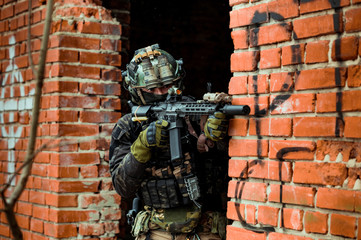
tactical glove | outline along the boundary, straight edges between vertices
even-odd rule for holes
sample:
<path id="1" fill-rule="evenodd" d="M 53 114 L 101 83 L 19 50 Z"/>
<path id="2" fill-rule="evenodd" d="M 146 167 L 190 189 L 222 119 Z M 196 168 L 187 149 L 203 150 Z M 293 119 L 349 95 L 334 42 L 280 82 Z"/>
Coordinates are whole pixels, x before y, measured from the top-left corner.
<path id="1" fill-rule="evenodd" d="M 207 120 L 204 128 L 205 136 L 213 141 L 218 141 L 222 139 L 226 136 L 227 132 L 228 124 L 228 120 L 227 120 L 225 115 L 221 112 L 215 112 L 214 115 L 209 116 Z"/>
<path id="2" fill-rule="evenodd" d="M 141 132 L 136 140 L 131 147 L 131 152 L 134 156 L 136 160 L 142 163 L 145 163 L 150 160 L 151 156 L 151 148 L 156 147 L 160 148 L 168 146 L 169 138 L 169 133 L 167 129 L 169 124 L 166 120 L 159 120 L 158 121 L 152 122 L 146 129 Z"/>

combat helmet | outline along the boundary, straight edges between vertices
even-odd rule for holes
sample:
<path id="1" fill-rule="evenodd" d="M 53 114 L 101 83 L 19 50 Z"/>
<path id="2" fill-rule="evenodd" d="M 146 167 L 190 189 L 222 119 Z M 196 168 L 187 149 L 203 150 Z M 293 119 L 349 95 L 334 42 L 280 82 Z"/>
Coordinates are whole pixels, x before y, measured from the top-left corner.
<path id="1" fill-rule="evenodd" d="M 140 105 L 144 105 L 159 101 L 165 100 L 168 94 L 158 95 L 141 90 L 145 88 L 151 90 L 153 89 L 171 85 L 178 89 L 183 90 L 183 83 L 182 81 L 185 73 L 182 67 L 183 62 L 182 59 L 176 60 L 167 52 L 159 48 L 159 44 L 154 44 L 135 51 L 134 57 L 126 67 L 126 71 L 122 72 L 124 86 L 126 90 L 128 90 L 131 96 L 131 101 L 136 104 Z"/>

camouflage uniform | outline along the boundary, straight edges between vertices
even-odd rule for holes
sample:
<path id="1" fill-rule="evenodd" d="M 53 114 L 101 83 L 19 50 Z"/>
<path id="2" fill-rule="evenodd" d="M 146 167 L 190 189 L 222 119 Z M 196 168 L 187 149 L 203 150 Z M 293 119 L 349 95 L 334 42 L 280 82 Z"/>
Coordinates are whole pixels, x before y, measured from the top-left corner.
<path id="1" fill-rule="evenodd" d="M 189 155 L 190 168 L 194 169 L 200 181 L 201 194 L 203 198 L 213 200 L 202 203 L 202 214 L 198 207 L 191 203 L 184 206 L 170 207 L 166 208 L 158 207 L 147 207 L 137 215 L 137 223 L 142 222 L 141 226 L 137 226 L 133 227 L 133 235 L 138 235 L 138 239 L 144 239 L 144 234 L 150 230 L 154 230 L 159 229 L 171 233 L 181 233 L 185 236 L 189 233 L 196 231 L 201 232 L 217 233 L 221 235 L 225 235 L 225 219 L 224 214 L 215 213 L 214 211 L 225 210 L 226 198 L 224 190 L 227 186 L 226 172 L 227 166 L 226 151 L 219 152 L 218 150 L 200 154 L 197 150 L 197 138 L 189 133 L 189 127 L 182 132 L 182 146 L 183 152 Z M 142 130 L 146 129 L 151 121 L 141 122 L 133 122 L 131 118 L 131 114 L 126 114 L 118 121 L 113 130 L 109 156 L 110 160 L 110 168 L 113 184 L 117 192 L 124 198 L 129 199 L 134 198 L 145 182 L 152 178 L 162 179 L 162 175 L 172 174 L 170 167 L 170 157 L 169 148 L 165 150 L 157 149 L 152 153 L 152 159 L 148 162 L 144 164 L 137 161 L 129 149 Z M 192 119 L 191 126 L 196 132 L 200 133 L 199 123 L 199 119 Z M 161 200 L 159 206 L 164 206 Z M 140 196 L 144 200 L 144 193 Z M 209 210 L 213 212 L 205 212 Z"/>

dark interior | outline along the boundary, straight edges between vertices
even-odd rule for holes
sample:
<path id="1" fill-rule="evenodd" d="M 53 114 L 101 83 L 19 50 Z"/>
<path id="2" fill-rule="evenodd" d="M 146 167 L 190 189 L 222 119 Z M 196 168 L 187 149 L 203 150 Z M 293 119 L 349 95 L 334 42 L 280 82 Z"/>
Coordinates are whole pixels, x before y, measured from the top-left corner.
<path id="1" fill-rule="evenodd" d="M 176 59 L 183 59 L 186 76 L 184 82 L 185 88 L 184 95 L 190 95 L 200 99 L 207 90 L 207 82 L 212 83 L 212 92 L 228 92 L 228 84 L 231 77 L 230 66 L 230 56 L 233 51 L 233 45 L 230 33 L 229 24 L 229 14 L 230 8 L 227 1 L 214 1 L 186 0 L 180 1 L 158 0 L 120 0 L 116 1 L 104 0 L 103 6 L 112 11 L 113 16 L 119 21 L 122 26 L 122 33 L 121 37 L 122 45 L 122 64 L 121 69 L 125 70 L 126 65 L 131 59 L 135 50 L 157 43 L 160 45 L 160 48 L 168 52 Z M 120 225 L 121 233 L 120 232 L 121 239 L 133 239 L 129 234 L 131 228 L 125 222 L 125 215 Z M 122 113 L 127 113 L 129 110 L 126 103 L 129 98 L 128 92 L 123 90 L 121 98 L 122 100 Z M 122 206 L 123 214 L 126 214 L 132 203 L 123 199 Z"/>
<path id="2" fill-rule="evenodd" d="M 230 67 L 230 56 L 233 50 L 233 44 L 230 36 L 229 21 L 229 14 L 230 8 L 227 1 L 214 1 L 186 0 L 180 1 L 158 0 L 148 1 L 130 0 L 129 57 L 131 58 L 135 50 L 156 43 L 160 44 L 160 48 L 170 53 L 176 59 L 182 58 L 184 62 L 184 68 L 186 72 L 186 77 L 184 83 L 186 87 L 184 94 L 193 96 L 200 99 L 206 91 L 207 82 L 212 82 L 212 91 L 228 91 L 228 83 L 231 76 Z"/>

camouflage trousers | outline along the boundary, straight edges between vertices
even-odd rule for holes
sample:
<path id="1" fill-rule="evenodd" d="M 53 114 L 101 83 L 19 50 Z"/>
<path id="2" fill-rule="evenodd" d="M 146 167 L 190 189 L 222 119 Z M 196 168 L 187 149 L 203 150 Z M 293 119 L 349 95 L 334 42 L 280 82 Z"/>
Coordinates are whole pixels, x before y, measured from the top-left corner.
<path id="1" fill-rule="evenodd" d="M 150 230 L 148 234 L 142 234 L 137 237 L 136 240 L 221 240 L 221 239 L 217 234 L 209 233 L 188 234 L 177 234 L 175 235 L 170 233 L 163 230 Z M 147 235 L 149 235 L 148 237 L 147 239 Z"/>

